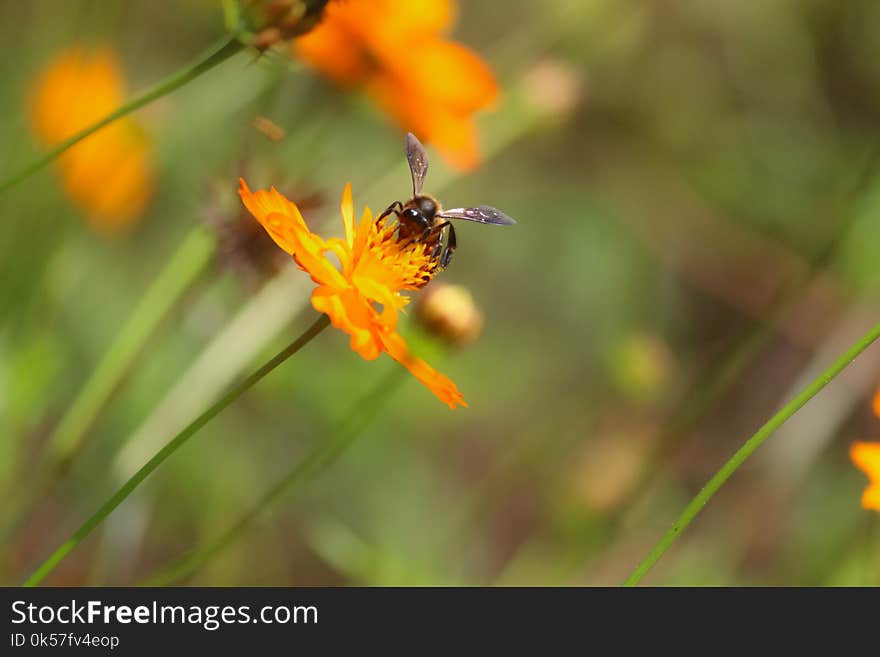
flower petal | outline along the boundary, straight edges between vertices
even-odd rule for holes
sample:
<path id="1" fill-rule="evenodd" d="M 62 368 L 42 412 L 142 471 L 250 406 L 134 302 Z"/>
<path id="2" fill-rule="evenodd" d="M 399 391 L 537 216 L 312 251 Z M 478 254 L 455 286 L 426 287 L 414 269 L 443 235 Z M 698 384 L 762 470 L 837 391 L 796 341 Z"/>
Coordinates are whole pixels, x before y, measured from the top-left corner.
<path id="1" fill-rule="evenodd" d="M 451 112 L 438 112 L 431 113 L 428 119 L 427 133 L 431 141 L 441 153 L 445 156 L 452 167 L 460 171 L 469 171 L 479 166 L 483 158 L 478 142 L 477 131 L 473 120 L 470 115 Z"/>
<path id="2" fill-rule="evenodd" d="M 423 37 L 412 43 L 407 43 L 406 57 L 400 57 L 400 47 L 398 43 L 386 43 L 378 53 L 382 60 L 382 68 L 392 76 L 401 87 L 397 95 L 402 97 L 410 93 L 420 98 L 424 104 L 438 104 L 447 110 L 467 113 L 490 107 L 499 99 L 499 88 L 490 68 L 477 54 L 462 44 L 440 38 Z"/>
<path id="3" fill-rule="evenodd" d="M 456 3 L 451 0 L 382 0 L 381 4 L 383 12 L 379 26 L 392 33 L 401 34 L 407 34 L 416 31 L 423 33 L 440 33 L 450 28 L 456 17 Z"/>
<path id="4" fill-rule="evenodd" d="M 244 205 L 266 230 L 279 247 L 293 256 L 294 250 L 294 243 L 292 237 L 295 230 L 309 231 L 296 205 L 287 199 L 273 187 L 269 191 L 259 190 L 255 193 L 250 190 L 246 182 L 240 178 L 240 186 L 238 193 Z"/>
<path id="5" fill-rule="evenodd" d="M 481 163 L 482 157 L 478 144 L 476 129 L 470 112 L 455 110 L 436 102 L 432 102 L 417 93 L 407 93 L 396 91 L 401 87 L 392 76 L 383 76 L 373 79 L 368 87 L 368 92 L 382 108 L 398 122 L 401 127 L 415 133 L 420 139 L 436 147 L 452 166 L 461 171 L 472 170 Z"/>
<path id="6" fill-rule="evenodd" d="M 373 234 L 377 229 L 369 208 L 365 208 L 363 215 L 355 233 L 355 237 L 352 249 L 352 255 L 354 266 L 356 266 L 363 254 Z"/>
<path id="7" fill-rule="evenodd" d="M 58 162 L 67 194 L 87 213 L 90 223 L 97 229 L 104 232 L 114 232 L 126 227 L 142 213 L 153 191 L 155 178 L 152 166 L 152 147 L 148 138 L 130 121 L 123 119 L 98 132 L 63 154 Z"/>
<path id="8" fill-rule="evenodd" d="M 310 274 L 312 280 L 320 285 L 326 285 L 341 290 L 351 287 L 342 274 L 336 267 L 324 254 L 328 250 L 334 250 L 323 239 L 306 229 L 295 229 L 289 233 L 290 242 L 293 247 L 293 255 L 300 268 Z M 270 224 L 279 215 L 269 215 Z"/>
<path id="9" fill-rule="evenodd" d="M 118 108 L 125 100 L 125 88 L 121 65 L 115 53 L 106 47 L 90 51 L 80 47 L 74 47 L 55 58 L 31 90 L 30 117 L 35 131 L 45 144 L 54 144 L 64 140 Z"/>
<path id="10" fill-rule="evenodd" d="M 466 170 L 475 167 L 480 161 L 471 114 L 495 103 L 499 95 L 499 87 L 490 69 L 480 57 L 468 48 L 441 36 L 455 19 L 456 3 L 451 0 L 362 0 L 328 4 L 320 25 L 308 34 L 295 40 L 292 52 L 338 83 L 362 87 L 404 128 L 436 146 L 455 168 Z"/>
<path id="11" fill-rule="evenodd" d="M 424 361 L 410 355 L 405 342 L 399 334 L 392 332 L 380 334 L 384 349 L 389 355 L 403 365 L 439 399 L 453 409 L 459 405 L 467 407 L 467 403 L 463 401 L 463 396 L 452 381 L 435 370 Z"/>
<path id="12" fill-rule="evenodd" d="M 301 59 L 338 84 L 348 86 L 358 84 L 371 75 L 374 68 L 362 37 L 352 30 L 348 23 L 340 20 L 333 15 L 337 12 L 336 3 L 332 3 L 325 9 L 325 16 L 319 25 L 308 33 L 294 40 L 291 47 L 292 54 Z"/>
<path id="13" fill-rule="evenodd" d="M 327 285 L 340 290 L 350 286 L 342 274 L 324 254 L 328 250 L 338 254 L 343 265 L 350 262 L 345 244 L 339 240 L 326 241 L 309 230 L 296 205 L 272 188 L 268 191 L 262 190 L 252 193 L 244 180 L 240 179 L 239 193 L 244 204 L 263 226 L 278 245 L 289 254 L 293 255 L 300 268 L 310 274 L 312 280 L 321 285 Z"/>
<path id="14" fill-rule="evenodd" d="M 380 282 L 370 278 L 354 276 L 353 281 L 355 286 L 366 299 L 377 302 L 383 306 L 382 312 L 377 320 L 386 328 L 390 330 L 395 330 L 397 325 L 398 313 L 406 304 L 405 298 L 396 293 Z"/>
<path id="15" fill-rule="evenodd" d="M 349 334 L 351 348 L 366 360 L 372 360 L 378 357 L 382 350 L 381 342 L 376 335 L 374 317 L 375 310 L 353 289 L 341 290 L 326 286 L 320 286 L 313 291 L 311 299 L 315 309 L 328 315 L 333 326 Z"/>
<path id="16" fill-rule="evenodd" d="M 129 226 L 143 211 L 153 191 L 155 176 L 152 164 L 152 144 L 132 117 L 124 117 L 97 131 L 65 152 L 57 163 L 67 195 L 86 213 L 92 226 L 104 232 L 114 232 Z M 119 59 L 113 50 L 106 48 L 92 49 L 73 47 L 56 57 L 37 80 L 30 93 L 29 117 L 35 133 L 41 142 L 48 145 L 56 144 L 108 115 L 122 104 L 125 98 L 125 83 Z"/>
<path id="17" fill-rule="evenodd" d="M 354 221 L 353 204 L 351 184 L 347 182 L 345 186 L 341 203 L 341 212 L 345 234 L 345 238 L 349 248 L 353 247 L 355 232 Z"/>
<path id="18" fill-rule="evenodd" d="M 353 261 L 351 249 L 347 243 L 337 238 L 329 238 L 324 241 L 325 248 L 335 254 L 339 259 L 343 275 L 348 278 L 353 268 Z"/>
<path id="19" fill-rule="evenodd" d="M 855 442 L 850 449 L 850 456 L 853 463 L 869 477 L 870 483 L 864 492 L 862 498 L 862 506 L 866 509 L 880 511 L 880 442 Z"/>

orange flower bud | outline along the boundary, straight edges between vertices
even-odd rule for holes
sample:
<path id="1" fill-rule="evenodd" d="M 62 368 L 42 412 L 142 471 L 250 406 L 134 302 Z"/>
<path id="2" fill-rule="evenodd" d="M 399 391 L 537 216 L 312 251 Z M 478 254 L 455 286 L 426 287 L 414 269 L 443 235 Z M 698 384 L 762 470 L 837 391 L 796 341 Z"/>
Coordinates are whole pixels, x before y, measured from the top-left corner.
<path id="1" fill-rule="evenodd" d="M 259 223 L 254 221 L 250 213 L 239 205 L 233 205 L 233 198 L 227 187 L 216 184 L 206 196 L 210 201 L 203 208 L 200 216 L 215 236 L 217 244 L 216 254 L 219 266 L 236 274 L 247 289 L 256 290 L 290 264 L 290 257 L 279 249 Z M 290 196 L 296 199 L 297 206 L 304 211 L 310 211 L 322 206 L 324 202 L 323 196 L 299 187 L 295 192 L 287 190 Z"/>

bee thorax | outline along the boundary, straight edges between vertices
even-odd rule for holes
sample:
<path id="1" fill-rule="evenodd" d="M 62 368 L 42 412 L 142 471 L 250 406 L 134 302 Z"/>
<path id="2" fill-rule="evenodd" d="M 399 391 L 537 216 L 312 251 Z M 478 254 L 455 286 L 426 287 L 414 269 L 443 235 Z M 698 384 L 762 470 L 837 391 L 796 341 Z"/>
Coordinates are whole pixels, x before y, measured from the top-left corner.
<path id="1" fill-rule="evenodd" d="M 441 210 L 440 204 L 433 197 L 426 195 L 418 195 L 409 200 L 405 205 L 405 209 L 411 208 L 415 210 L 426 219 L 432 223 L 435 217 Z"/>

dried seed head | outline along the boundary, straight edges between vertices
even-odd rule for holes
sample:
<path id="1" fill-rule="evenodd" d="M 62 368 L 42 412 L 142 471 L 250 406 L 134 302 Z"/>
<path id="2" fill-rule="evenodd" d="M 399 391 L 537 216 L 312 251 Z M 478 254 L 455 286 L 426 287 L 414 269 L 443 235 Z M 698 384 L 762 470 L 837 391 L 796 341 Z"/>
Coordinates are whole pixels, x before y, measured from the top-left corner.
<path id="1" fill-rule="evenodd" d="M 252 0 L 245 9 L 250 23 L 253 27 L 254 37 L 252 45 L 261 52 L 277 44 L 305 34 L 310 31 L 319 23 L 328 0 Z"/>
<path id="2" fill-rule="evenodd" d="M 240 278 L 247 289 L 255 290 L 290 264 L 290 258 L 284 252 L 279 250 L 273 241 L 247 211 L 232 204 L 235 200 L 226 190 L 217 188 L 209 197 L 216 200 L 202 212 L 203 221 L 214 232 L 217 242 L 217 257 L 219 265 L 234 272 Z M 310 210 L 320 207 L 324 200 L 317 194 L 305 192 L 291 195 L 300 207 Z"/>

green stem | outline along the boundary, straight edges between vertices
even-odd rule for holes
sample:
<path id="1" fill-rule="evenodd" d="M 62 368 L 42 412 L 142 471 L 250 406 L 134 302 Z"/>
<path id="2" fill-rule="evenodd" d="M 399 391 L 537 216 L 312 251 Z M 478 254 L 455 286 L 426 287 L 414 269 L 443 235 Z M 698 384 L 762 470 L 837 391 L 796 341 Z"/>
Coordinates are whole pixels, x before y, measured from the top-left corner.
<path id="1" fill-rule="evenodd" d="M 241 24 L 240 8 L 238 0 L 222 0 L 222 8 L 224 19 L 224 24 L 228 31 L 232 31 L 238 28 Z"/>
<path id="2" fill-rule="evenodd" d="M 200 228 L 195 228 L 186 237 L 145 294 L 59 423 L 46 445 L 54 462 L 66 462 L 74 454 L 97 415 L 158 325 L 210 261 L 214 250 L 214 240 Z"/>
<path id="3" fill-rule="evenodd" d="M 239 39 L 240 34 L 236 33 L 225 37 L 188 66 L 172 74 L 141 95 L 120 107 L 102 119 L 72 136 L 56 146 L 0 183 L 0 193 L 14 186 L 49 164 L 68 149 L 105 126 L 164 96 L 181 87 L 227 59 L 244 47 Z"/>
<path id="4" fill-rule="evenodd" d="M 282 363 L 296 353 L 329 325 L 328 317 L 322 314 L 303 334 L 256 371 L 234 387 L 174 437 L 127 481 L 63 544 L 25 581 L 24 586 L 31 587 L 38 585 L 80 542 L 114 510 L 162 463 L 177 450 L 204 425 L 249 389 Z"/>
<path id="5" fill-rule="evenodd" d="M 672 526 L 636 568 L 625 582 L 623 586 L 636 586 L 652 568 L 732 474 L 781 426 L 817 394 L 857 357 L 880 337 L 880 323 L 874 327 L 779 411 L 752 436 L 722 467 L 706 484 L 687 506 Z"/>
<path id="6" fill-rule="evenodd" d="M 375 390 L 362 399 L 326 440 L 314 448 L 286 475 L 272 487 L 233 525 L 209 544 L 186 555 L 141 583 L 146 586 L 167 586 L 194 573 L 241 536 L 244 532 L 269 506 L 286 493 L 311 480 L 332 465 L 382 410 L 396 389 L 409 378 L 408 372 L 400 367 L 395 367 L 388 377 L 383 378 Z"/>
<path id="7" fill-rule="evenodd" d="M 156 328 L 210 262 L 214 249 L 214 242 L 206 232 L 196 227 L 184 239 L 180 246 L 162 270 L 140 301 L 47 440 L 46 451 L 48 464 L 43 473 L 20 484 L 22 488 L 10 502 L 14 505 L 3 533 L 4 539 L 14 532 L 19 522 L 34 500 L 43 497 L 63 473 L 83 445 L 86 434 L 148 340 L 155 332 Z"/>
<path id="8" fill-rule="evenodd" d="M 679 445 L 716 405 L 738 379 L 739 375 L 751 364 L 782 326 L 790 320 L 805 294 L 823 274 L 823 270 L 837 255 L 840 244 L 859 214 L 853 207 L 869 187 L 880 162 L 880 140 L 869 145 L 852 180 L 846 182 L 835 205 L 836 209 L 829 215 L 839 217 L 832 222 L 824 213 L 815 215 L 815 220 L 835 227 L 829 239 L 810 260 L 809 266 L 802 273 L 794 275 L 766 306 L 774 309 L 768 318 L 753 318 L 724 351 L 716 365 L 699 373 L 686 398 L 660 428 L 656 442 L 647 452 L 643 460 L 645 464 L 636 483 L 617 506 L 621 509 L 633 509 L 655 484 Z M 606 537 L 619 537 L 618 529 L 627 522 L 628 513 L 620 513 L 609 519 L 605 526 Z"/>

